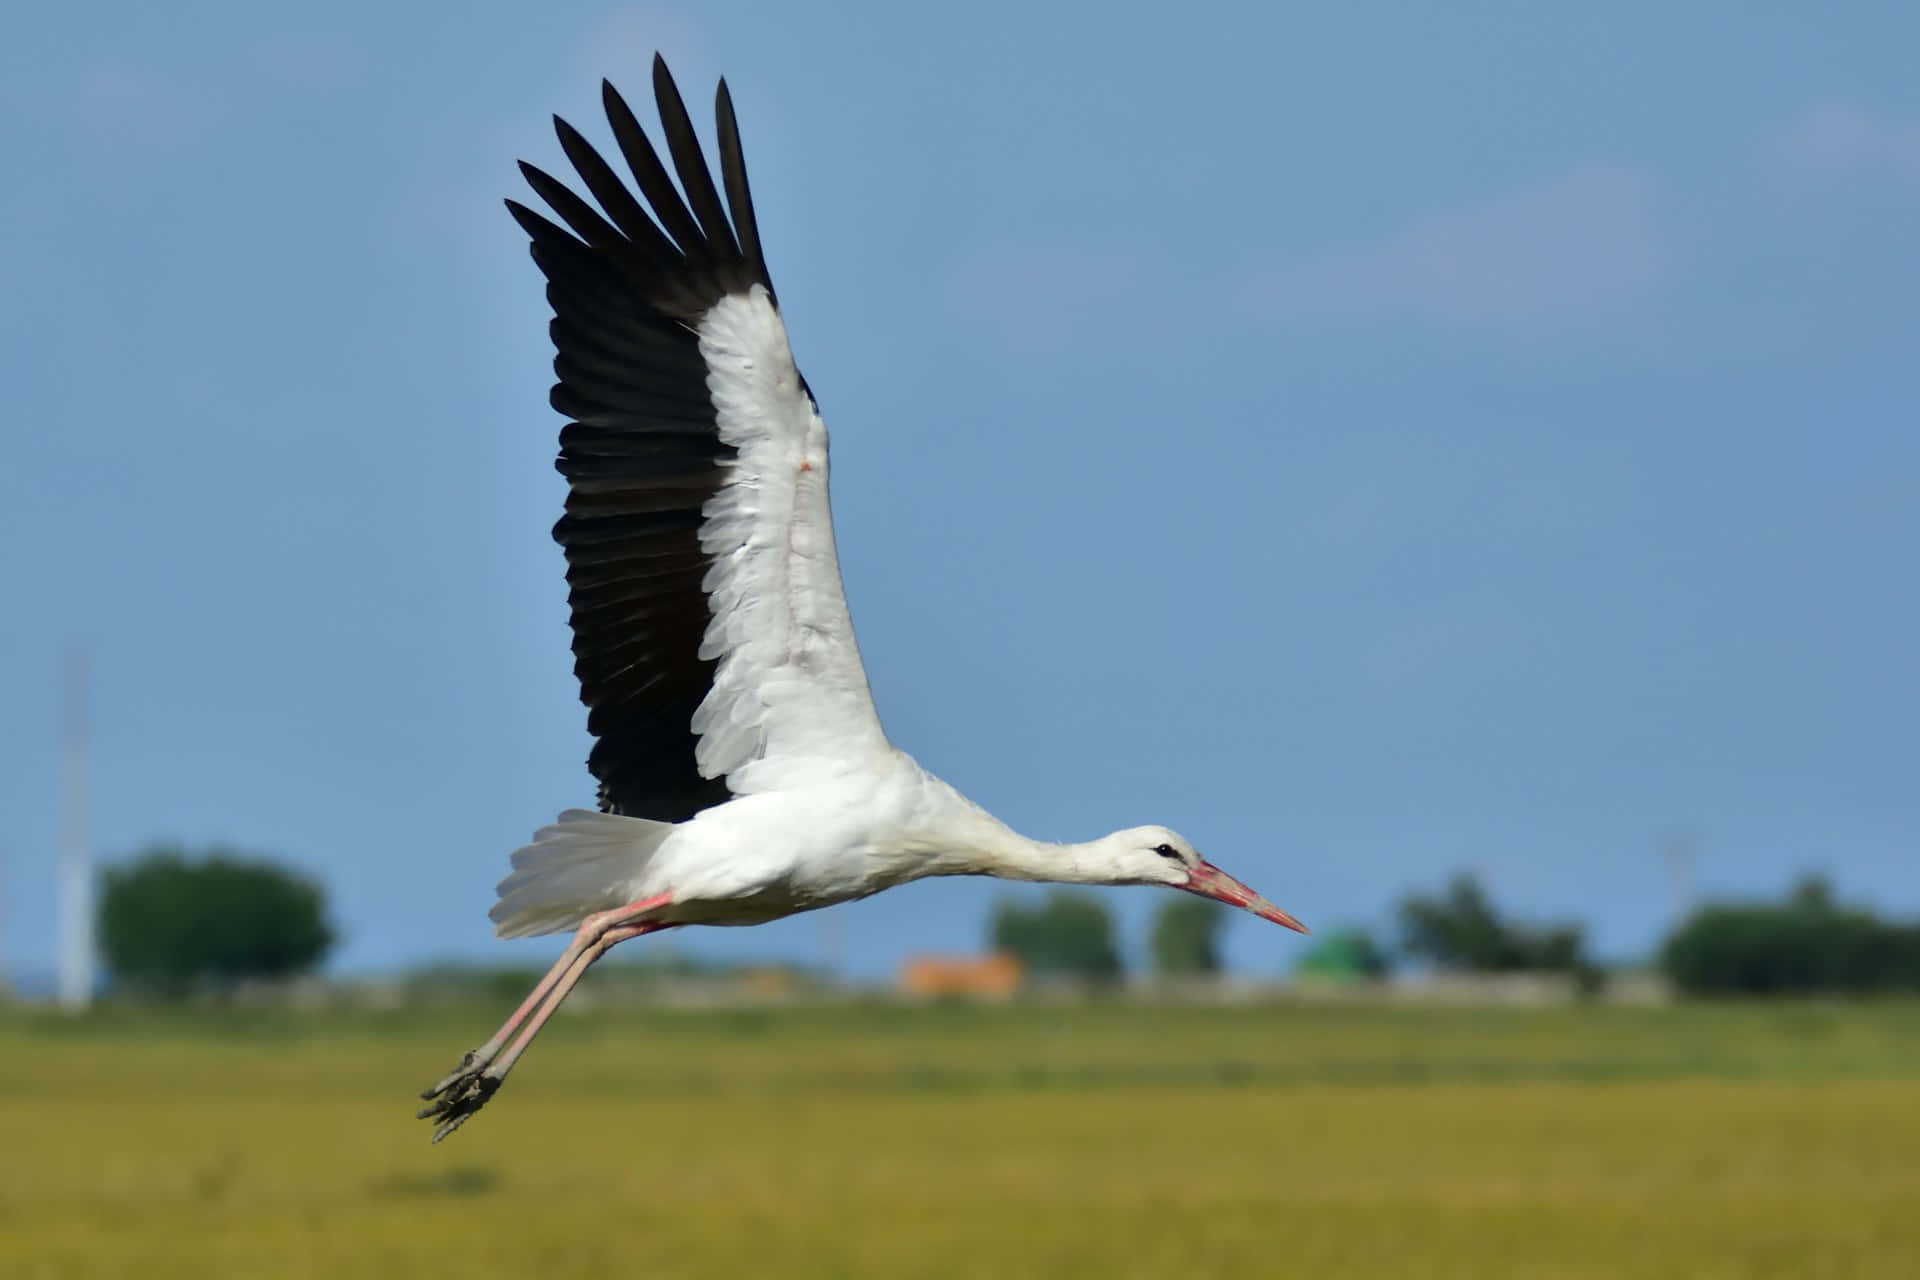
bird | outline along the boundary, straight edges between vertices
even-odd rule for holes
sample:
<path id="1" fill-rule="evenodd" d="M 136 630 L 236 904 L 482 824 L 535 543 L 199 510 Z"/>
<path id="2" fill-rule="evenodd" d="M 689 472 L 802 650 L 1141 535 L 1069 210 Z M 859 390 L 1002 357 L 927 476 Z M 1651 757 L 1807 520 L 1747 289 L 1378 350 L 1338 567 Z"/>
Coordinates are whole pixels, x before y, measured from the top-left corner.
<path id="1" fill-rule="evenodd" d="M 724 78 L 715 96 L 719 187 L 667 63 L 656 53 L 650 79 L 670 170 L 624 97 L 604 80 L 601 101 L 630 186 L 582 134 L 556 115 L 557 139 L 587 196 L 525 161 L 520 173 L 554 218 L 507 200 L 546 284 L 556 379 L 549 404 L 563 418 L 556 467 L 568 483 L 563 515 L 552 531 L 566 558 L 574 667 L 593 743 L 586 764 L 597 785 L 597 809 L 567 809 L 514 854 L 490 915 L 501 938 L 574 931 L 560 958 L 501 1027 L 422 1095 L 438 1143 L 485 1105 L 586 970 L 616 944 L 673 927 L 752 925 L 859 898 L 926 876 L 983 875 L 1018 881 L 1161 886 L 1217 900 L 1304 934 L 1302 923 L 1202 857 L 1185 837 L 1162 825 L 1132 827 L 1082 844 L 1026 839 L 890 743 L 871 697 L 842 584 L 829 502 L 829 437 L 811 388 L 795 364 L 756 220 L 735 110 Z"/>

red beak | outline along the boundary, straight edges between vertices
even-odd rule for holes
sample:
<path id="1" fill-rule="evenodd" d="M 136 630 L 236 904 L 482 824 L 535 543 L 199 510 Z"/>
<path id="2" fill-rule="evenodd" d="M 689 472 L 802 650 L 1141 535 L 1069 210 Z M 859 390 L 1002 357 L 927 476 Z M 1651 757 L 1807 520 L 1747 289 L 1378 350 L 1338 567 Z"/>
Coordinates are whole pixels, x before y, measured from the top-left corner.
<path id="1" fill-rule="evenodd" d="M 1311 933 L 1309 929 L 1294 917 L 1280 909 L 1247 886 L 1203 860 L 1192 873 L 1187 884 L 1179 887 L 1189 892 L 1247 910 L 1258 916 L 1303 934 Z"/>

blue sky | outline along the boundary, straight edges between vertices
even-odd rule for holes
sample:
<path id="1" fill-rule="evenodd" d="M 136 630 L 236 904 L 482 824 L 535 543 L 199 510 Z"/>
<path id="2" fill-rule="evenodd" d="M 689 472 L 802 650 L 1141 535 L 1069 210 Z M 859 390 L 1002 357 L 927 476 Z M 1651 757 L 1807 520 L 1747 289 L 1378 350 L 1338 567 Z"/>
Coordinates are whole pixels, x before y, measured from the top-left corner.
<path id="1" fill-rule="evenodd" d="M 1520 913 L 1585 918 L 1604 954 L 1643 953 L 1671 921 L 1661 842 L 1691 832 L 1700 893 L 1773 893 L 1812 867 L 1889 910 L 1920 913 L 1920 236 L 1920 23 L 1908 7 L 1405 5 L 1114 6 L 530 6 L 41 6 L 14 21 L 0 58 L 0 369 L 9 403 L 0 420 L 0 961 L 42 971 L 51 953 L 59 659 L 77 644 L 94 667 L 93 829 L 103 858 L 160 838 L 272 850 L 327 881 L 346 937 L 336 967 L 358 972 L 443 956 L 539 959 L 554 943 L 492 944 L 485 912 L 509 851 L 557 810 L 591 797 L 567 650 L 544 300 L 501 195 L 520 194 L 514 159 L 561 164 L 546 118 L 557 109 L 595 136 L 602 74 L 642 96 L 650 51 L 663 49 L 692 100 L 726 73 L 739 105 L 767 249 L 801 361 L 835 431 L 835 499 L 846 581 L 882 715 L 895 740 L 1030 835 L 1071 839 L 1158 820 L 1316 926 L 1385 922 L 1396 897 L 1472 866 Z M 686 940 L 714 954 L 834 957 L 872 975 L 912 948 L 977 946 L 993 884 L 923 883 L 816 917 Z M 1231 962 L 1251 974 L 1290 967 L 1299 941 L 1247 918 L 1228 935 Z M 1135 943 L 1156 896 L 1110 892 Z"/>

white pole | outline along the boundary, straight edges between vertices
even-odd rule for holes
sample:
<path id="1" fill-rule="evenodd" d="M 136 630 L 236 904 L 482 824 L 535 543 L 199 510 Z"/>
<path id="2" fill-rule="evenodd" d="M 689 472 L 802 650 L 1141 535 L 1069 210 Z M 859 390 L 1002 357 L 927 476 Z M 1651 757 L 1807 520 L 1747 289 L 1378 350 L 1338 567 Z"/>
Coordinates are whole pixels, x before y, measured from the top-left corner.
<path id="1" fill-rule="evenodd" d="M 60 1006 L 70 1010 L 84 1010 L 91 1003 L 95 949 L 92 871 L 88 845 L 87 746 L 86 700 L 87 674 L 84 655 L 76 649 L 68 653 L 65 672 L 61 768 L 61 813 L 57 987 Z"/>
<path id="2" fill-rule="evenodd" d="M 844 984 L 844 913 L 832 907 L 819 911 L 817 926 L 819 933 L 820 950 L 824 981 L 835 986 Z"/>
<path id="3" fill-rule="evenodd" d="M 1690 913 L 1693 905 L 1692 868 L 1694 857 L 1694 838 L 1690 832 L 1680 831 L 1670 836 L 1667 842 L 1666 852 L 1672 913 L 1676 922 L 1685 920 Z"/>

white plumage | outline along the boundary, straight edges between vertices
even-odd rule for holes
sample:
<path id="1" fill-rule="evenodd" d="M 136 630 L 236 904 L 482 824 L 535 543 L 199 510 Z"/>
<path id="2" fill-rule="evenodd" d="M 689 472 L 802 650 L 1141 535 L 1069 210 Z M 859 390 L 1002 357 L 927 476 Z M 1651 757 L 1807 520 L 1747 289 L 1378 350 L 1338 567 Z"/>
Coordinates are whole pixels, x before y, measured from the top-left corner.
<path id="1" fill-rule="evenodd" d="M 491 916 L 505 938 L 575 928 L 568 950 L 501 1029 L 426 1093 L 437 1142 L 483 1105 L 582 974 L 613 944 L 667 927 L 752 924 L 871 894 L 918 877 L 967 874 L 1091 884 L 1155 884 L 1216 898 L 1297 930 L 1298 922 L 1202 858 L 1166 827 L 1131 828 L 1082 845 L 1035 842 L 1015 833 L 888 742 L 872 702 L 841 583 L 828 498 L 828 432 L 794 360 L 762 253 L 730 98 L 722 81 L 716 111 L 725 207 L 665 64 L 654 60 L 655 96 L 678 187 L 620 95 L 604 86 L 609 121 L 646 206 L 577 132 L 556 120 L 561 143 L 600 210 L 534 167 L 522 170 L 567 227 L 509 201 L 547 278 L 557 356 L 553 406 L 568 417 L 557 466 L 570 480 L 566 516 L 554 530 L 567 555 L 576 666 L 596 743 L 588 765 L 600 782 L 601 811 L 568 810 L 515 854 Z"/>
<path id="2" fill-rule="evenodd" d="M 722 298 L 698 327 L 721 441 L 739 450 L 723 489 L 705 505 L 699 545 L 715 560 L 705 579 L 712 618 L 697 656 L 720 660 L 710 691 L 693 717 L 699 770 L 707 777 L 726 777 L 735 794 L 797 784 L 792 770 L 810 763 L 834 772 L 861 750 L 878 754 L 888 746 L 869 693 L 841 583 L 829 503 L 828 430 L 801 384 L 782 321 L 766 290 L 756 284 L 747 295 Z"/>

